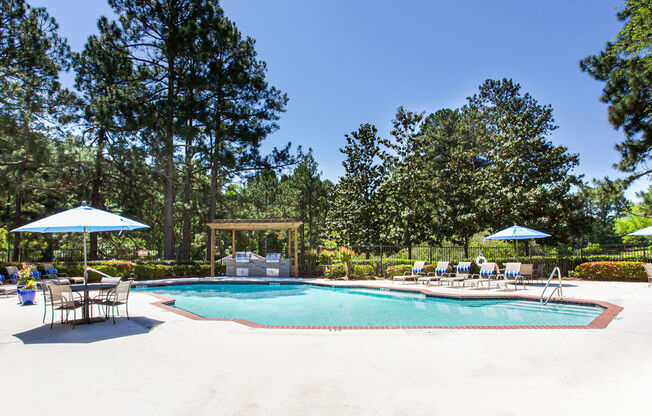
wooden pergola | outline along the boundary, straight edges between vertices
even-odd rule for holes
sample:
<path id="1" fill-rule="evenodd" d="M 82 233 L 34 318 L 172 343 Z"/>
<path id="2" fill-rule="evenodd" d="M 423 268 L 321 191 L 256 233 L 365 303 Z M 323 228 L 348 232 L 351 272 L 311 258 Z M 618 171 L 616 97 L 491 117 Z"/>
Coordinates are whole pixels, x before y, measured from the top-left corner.
<path id="1" fill-rule="evenodd" d="M 292 235 L 294 231 L 294 276 L 298 278 L 298 229 L 304 223 L 291 219 L 217 219 L 207 224 L 210 229 L 210 247 L 211 277 L 215 277 L 215 230 L 230 230 L 232 237 L 232 254 L 234 258 L 236 253 L 235 247 L 236 235 L 236 231 L 269 231 L 273 230 L 282 231 L 287 230 L 288 234 L 288 247 L 287 258 L 291 259 Z"/>

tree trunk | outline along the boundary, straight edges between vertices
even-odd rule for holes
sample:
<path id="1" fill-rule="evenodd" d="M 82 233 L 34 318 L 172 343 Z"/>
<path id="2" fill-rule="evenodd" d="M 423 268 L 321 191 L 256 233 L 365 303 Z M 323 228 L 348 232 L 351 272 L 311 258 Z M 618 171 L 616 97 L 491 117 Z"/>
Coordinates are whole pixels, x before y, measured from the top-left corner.
<path id="1" fill-rule="evenodd" d="M 22 213 L 23 191 L 23 182 L 24 164 L 22 163 L 18 165 L 16 189 L 15 201 L 14 224 L 14 228 L 20 227 L 22 222 Z M 14 244 L 12 256 L 12 261 L 16 262 L 20 260 L 20 255 L 21 233 L 14 233 Z"/>
<path id="2" fill-rule="evenodd" d="M 174 169 L 175 171 L 174 161 L 172 155 L 166 156 L 165 167 L 165 178 L 164 201 L 164 260 L 173 260 L 175 257 L 174 242 L 175 244 L 174 231 Z"/>
<path id="3" fill-rule="evenodd" d="M 104 170 L 103 161 L 103 150 L 105 145 L 106 137 L 104 130 L 100 130 L 98 133 L 98 138 L 95 159 L 95 171 L 91 186 L 91 206 L 97 208 L 102 208 L 101 193 L 101 187 L 103 179 Z M 90 250 L 88 254 L 88 260 L 98 260 L 98 237 L 97 233 L 90 233 Z"/>
<path id="4" fill-rule="evenodd" d="M 192 186 L 192 178 L 193 174 L 192 167 L 192 137 L 188 136 L 186 139 L 185 151 L 186 155 L 185 159 L 186 169 L 184 180 L 183 203 L 182 237 L 182 241 L 180 253 L 180 260 L 190 260 L 191 236 L 191 211 L 190 207 Z"/>
<path id="5" fill-rule="evenodd" d="M 210 171 L 211 175 L 209 191 L 209 204 L 207 218 L 207 222 L 211 222 L 215 219 L 216 215 L 217 194 L 218 182 L 219 177 L 217 167 L 217 140 L 213 138 L 212 132 L 211 134 L 211 139 L 213 142 L 211 148 L 212 148 L 210 157 L 211 159 L 211 169 Z M 208 261 L 210 258 L 210 230 L 208 230 L 208 240 L 206 258 Z"/>
<path id="6" fill-rule="evenodd" d="M 165 140 L 163 148 L 164 172 L 165 181 L 164 188 L 164 252 L 163 256 L 164 260 L 173 260 L 175 256 L 174 215 L 174 203 L 175 191 L 174 182 L 175 176 L 174 151 L 174 115 L 173 104 L 176 100 L 175 86 L 176 78 L 174 70 L 175 60 L 175 56 L 171 55 L 168 58 L 167 102 L 167 114 Z"/>
<path id="7" fill-rule="evenodd" d="M 469 258 L 469 239 L 465 237 L 463 245 L 464 249 L 464 258 L 467 259 Z"/>
<path id="8" fill-rule="evenodd" d="M 299 254 L 300 258 L 299 259 L 299 263 L 302 264 L 305 262 L 305 230 L 304 232 L 305 227 L 302 225 L 300 228 L 300 236 L 299 241 L 300 245 L 299 249 Z"/>

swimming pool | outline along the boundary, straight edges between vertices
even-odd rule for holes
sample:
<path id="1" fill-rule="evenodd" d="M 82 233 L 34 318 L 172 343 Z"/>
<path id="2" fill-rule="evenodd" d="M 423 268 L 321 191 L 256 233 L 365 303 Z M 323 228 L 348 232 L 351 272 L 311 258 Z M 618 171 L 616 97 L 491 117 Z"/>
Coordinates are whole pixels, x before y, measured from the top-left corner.
<path id="1" fill-rule="evenodd" d="M 204 318 L 242 320 L 265 326 L 338 327 L 471 327 L 484 326 L 495 327 L 518 326 L 587 326 L 605 310 L 601 307 L 589 305 L 551 303 L 544 305 L 531 300 L 490 298 L 468 299 L 426 296 L 421 293 L 353 287 L 329 287 L 300 284 L 277 284 L 199 284 L 138 288 L 133 290 L 145 290 L 174 300 L 174 307 Z"/>

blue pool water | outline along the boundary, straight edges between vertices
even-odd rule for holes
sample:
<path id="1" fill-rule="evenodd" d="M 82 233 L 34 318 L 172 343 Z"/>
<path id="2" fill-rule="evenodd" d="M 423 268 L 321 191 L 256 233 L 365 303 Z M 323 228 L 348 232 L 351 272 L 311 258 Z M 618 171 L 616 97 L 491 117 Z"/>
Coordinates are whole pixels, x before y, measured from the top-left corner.
<path id="1" fill-rule="evenodd" d="M 304 285 L 236 284 L 209 284 L 155 287 L 134 289 L 157 293 L 175 300 L 175 307 L 208 318 L 242 319 L 263 325 L 320 326 L 478 326 L 587 325 L 602 312 L 602 308 L 589 306 L 558 304 L 543 305 L 537 302 L 522 300 L 456 300 L 395 291 L 381 291 L 373 289 L 337 288 Z"/>

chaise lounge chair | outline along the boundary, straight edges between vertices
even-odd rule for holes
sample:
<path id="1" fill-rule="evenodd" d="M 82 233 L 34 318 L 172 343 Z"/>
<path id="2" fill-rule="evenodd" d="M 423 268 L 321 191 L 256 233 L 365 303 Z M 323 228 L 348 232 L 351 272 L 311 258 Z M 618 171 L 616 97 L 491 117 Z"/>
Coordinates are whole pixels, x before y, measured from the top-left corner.
<path id="1" fill-rule="evenodd" d="M 518 262 L 511 262 L 505 264 L 505 273 L 499 276 L 504 278 L 497 283 L 503 285 L 504 290 L 507 290 L 509 284 L 514 284 L 514 290 L 516 290 L 519 282 L 525 290 L 525 285 L 521 275 L 521 271 L 522 263 Z"/>
<path id="2" fill-rule="evenodd" d="M 471 269 L 471 262 L 460 262 L 456 268 L 456 274 L 448 276 L 441 279 L 441 283 L 448 283 L 451 287 L 456 282 L 462 282 L 462 289 L 465 285 L 465 282 L 470 281 L 474 281 L 478 279 L 473 279 L 473 275 L 470 273 Z"/>
<path id="3" fill-rule="evenodd" d="M 5 266 L 7 273 L 7 280 L 13 281 L 11 282 L 15 284 L 18 280 L 19 276 L 18 272 L 19 272 L 18 268 L 15 266 Z"/>
<path id="4" fill-rule="evenodd" d="M 498 274 L 497 272 L 498 268 L 496 263 L 488 262 L 484 262 L 481 266 L 479 273 L 479 278 L 475 279 L 474 280 L 473 284 L 479 288 L 481 287 L 481 283 L 486 282 L 487 284 L 487 289 L 490 289 L 491 283 L 492 281 L 496 281 Z"/>
<path id="5" fill-rule="evenodd" d="M 445 261 L 442 261 L 437 263 L 434 275 L 431 272 L 424 276 L 418 277 L 417 281 L 425 284 L 427 282 L 428 284 L 433 281 L 439 281 L 444 277 L 448 275 L 449 267 L 449 262 Z"/>
<path id="6" fill-rule="evenodd" d="M 6 298 L 7 297 L 11 294 L 16 294 L 17 291 L 15 287 L 8 287 L 4 285 L 3 281 L 5 280 L 3 275 L 0 274 L 0 293 L 4 294 Z"/>
<path id="7" fill-rule="evenodd" d="M 418 278 L 424 275 L 423 270 L 425 265 L 425 261 L 415 261 L 412 270 L 412 274 L 409 275 L 395 276 L 392 281 L 403 281 L 403 285 L 408 280 L 412 280 L 416 282 Z"/>
<path id="8" fill-rule="evenodd" d="M 38 267 L 37 266 L 33 264 L 29 264 L 28 266 L 30 269 L 30 275 L 33 280 L 37 281 L 41 280 L 42 274 L 38 269 Z"/>
<path id="9" fill-rule="evenodd" d="M 65 273 L 61 273 L 56 269 L 52 263 L 42 263 L 43 266 L 45 270 L 47 277 L 50 278 L 66 277 L 67 276 Z"/>

